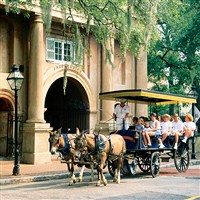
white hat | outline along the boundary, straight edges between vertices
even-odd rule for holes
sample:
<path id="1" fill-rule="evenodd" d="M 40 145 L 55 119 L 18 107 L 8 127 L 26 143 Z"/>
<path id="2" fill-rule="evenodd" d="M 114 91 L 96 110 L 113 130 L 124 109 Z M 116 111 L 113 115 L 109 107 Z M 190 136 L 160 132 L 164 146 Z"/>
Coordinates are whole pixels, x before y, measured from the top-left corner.
<path id="1" fill-rule="evenodd" d="M 120 99 L 120 102 L 125 103 L 127 100 L 123 98 L 124 99 Z"/>
<path id="2" fill-rule="evenodd" d="M 161 117 L 165 118 L 163 117 L 168 117 L 170 120 L 171 116 L 167 114 L 165 114 Z"/>

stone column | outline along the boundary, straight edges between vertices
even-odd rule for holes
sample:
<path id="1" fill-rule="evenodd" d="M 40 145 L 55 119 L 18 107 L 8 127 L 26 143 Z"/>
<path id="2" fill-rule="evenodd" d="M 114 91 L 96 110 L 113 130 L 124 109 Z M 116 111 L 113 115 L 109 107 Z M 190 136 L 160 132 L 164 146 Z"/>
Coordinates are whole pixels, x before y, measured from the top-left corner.
<path id="1" fill-rule="evenodd" d="M 146 52 L 142 50 L 139 55 L 138 59 L 136 60 L 135 73 L 135 88 L 138 89 L 147 89 L 147 52 Z M 142 104 L 136 104 L 136 116 L 148 116 L 148 107 L 146 105 Z"/>
<path id="2" fill-rule="evenodd" d="M 45 50 L 43 45 L 44 43 L 44 31 L 43 22 L 41 16 L 34 16 L 32 20 L 31 19 L 30 30 L 30 60 L 29 65 L 28 96 L 28 118 L 27 122 L 31 122 L 38 123 L 45 122 L 44 119 L 44 112 L 43 91 L 43 72 L 45 57 Z"/>
<path id="3" fill-rule="evenodd" d="M 50 130 L 50 124 L 45 123 L 44 118 L 44 108 L 43 85 L 43 72 L 45 60 L 44 38 L 44 33 L 43 22 L 41 16 L 35 16 L 31 19 L 30 30 L 30 51 L 29 68 L 28 75 L 29 73 L 28 82 L 28 119 L 24 125 L 23 144 L 23 152 L 21 161 L 24 163 L 33 164 L 47 163 L 51 161 L 51 155 L 49 151 L 49 144 L 48 140 L 49 136 L 48 130 Z"/>
<path id="4" fill-rule="evenodd" d="M 102 80 L 101 78 L 102 84 L 102 92 L 107 92 L 112 90 L 113 88 L 113 67 L 111 63 L 107 60 L 106 62 L 106 56 L 105 49 L 103 49 L 102 56 Z M 102 100 L 102 120 L 105 121 L 111 118 L 114 110 L 113 104 L 114 105 L 113 101 L 110 101 Z M 111 55 L 110 54 L 112 63 L 114 63 L 114 40 L 112 37 L 107 43 L 107 49 L 110 51 Z"/>
<path id="5" fill-rule="evenodd" d="M 47 163 L 51 162 L 51 155 L 49 151 L 49 144 L 48 140 L 49 136 L 48 130 L 50 130 L 50 128 L 49 124 L 45 123 L 26 123 L 24 124 L 23 141 L 23 146 L 22 150 L 23 150 L 21 162 L 22 160 L 22 163 L 33 164 L 38 164 Z"/>

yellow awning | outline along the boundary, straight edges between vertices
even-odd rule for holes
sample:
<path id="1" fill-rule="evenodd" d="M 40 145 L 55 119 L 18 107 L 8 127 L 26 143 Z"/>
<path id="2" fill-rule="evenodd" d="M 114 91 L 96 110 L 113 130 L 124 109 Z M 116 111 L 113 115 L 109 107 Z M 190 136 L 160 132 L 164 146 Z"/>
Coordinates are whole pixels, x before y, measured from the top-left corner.
<path id="1" fill-rule="evenodd" d="M 122 98 L 124 98 L 128 100 L 128 102 L 144 104 L 157 105 L 175 104 L 180 103 L 188 103 L 193 104 L 191 103 L 196 103 L 196 98 L 190 96 L 174 94 L 167 93 L 154 91 L 148 90 L 136 89 L 138 90 L 120 90 L 107 92 L 99 93 L 99 99 L 106 100 L 113 100 L 118 101 Z"/>

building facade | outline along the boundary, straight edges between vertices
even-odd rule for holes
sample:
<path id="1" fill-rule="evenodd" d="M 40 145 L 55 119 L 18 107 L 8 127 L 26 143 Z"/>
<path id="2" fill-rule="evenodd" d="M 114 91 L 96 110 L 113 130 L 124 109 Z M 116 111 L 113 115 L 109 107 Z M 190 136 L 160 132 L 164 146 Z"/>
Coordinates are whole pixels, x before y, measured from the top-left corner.
<path id="1" fill-rule="evenodd" d="M 76 56 L 74 48 L 74 42 L 64 36 L 63 31 L 62 16 L 58 10 L 52 11 L 52 20 L 51 31 L 47 34 L 41 15 L 41 11 L 39 7 L 33 8 L 30 14 L 30 18 L 26 18 L 21 14 L 6 13 L 3 3 L 0 7 L 0 146 L 2 147 L 0 151 L 0 156 L 6 156 L 10 151 L 10 147 L 13 136 L 13 131 L 14 93 L 10 88 L 6 79 L 13 64 L 19 65 L 23 65 L 22 72 L 24 79 L 22 88 L 19 92 L 18 105 L 20 124 L 19 128 L 21 145 L 21 162 L 35 164 L 49 162 L 51 159 L 48 140 L 49 135 L 48 130 L 62 128 L 65 133 L 69 127 L 73 133 L 76 127 L 83 129 L 93 129 L 98 121 L 105 121 L 111 118 L 115 102 L 107 101 L 99 101 L 98 96 L 99 92 L 123 89 L 146 89 L 147 85 L 147 59 L 146 52 L 142 52 L 138 59 L 127 52 L 126 60 L 122 62 L 119 57 L 119 43 L 113 39 L 108 43 L 108 47 L 114 53 L 110 56 L 114 66 L 105 61 L 105 52 L 101 45 L 97 43 L 93 35 L 84 36 L 84 40 L 87 40 L 89 50 L 83 50 L 82 61 L 80 65 L 76 66 Z M 139 105 L 131 105 L 131 114 L 139 116 L 147 113 L 146 107 Z M 65 68 L 67 79 L 66 94 L 64 95 L 63 85 Z M 75 23 L 79 23 L 78 16 Z"/>

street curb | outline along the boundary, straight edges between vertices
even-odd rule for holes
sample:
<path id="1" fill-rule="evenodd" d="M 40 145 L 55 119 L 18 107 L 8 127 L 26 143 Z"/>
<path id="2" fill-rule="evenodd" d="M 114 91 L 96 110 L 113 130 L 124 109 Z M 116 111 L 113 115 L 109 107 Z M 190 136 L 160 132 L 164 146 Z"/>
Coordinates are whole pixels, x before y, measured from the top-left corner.
<path id="1" fill-rule="evenodd" d="M 1 179 L 0 181 L 0 185 L 4 185 L 13 184 L 21 183 L 36 182 L 46 181 L 55 179 L 59 179 L 70 178 L 70 173 L 63 173 L 61 174 L 44 175 L 35 176 L 25 177 L 15 178 L 5 179 Z M 88 176 L 92 173 L 88 172 L 84 172 L 83 175 L 84 176 Z M 79 175 L 79 172 L 76 172 L 74 173 L 76 177 Z"/>

